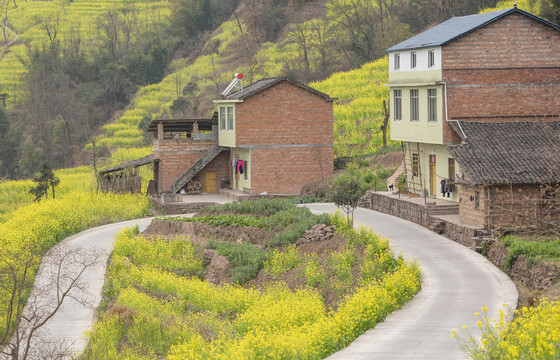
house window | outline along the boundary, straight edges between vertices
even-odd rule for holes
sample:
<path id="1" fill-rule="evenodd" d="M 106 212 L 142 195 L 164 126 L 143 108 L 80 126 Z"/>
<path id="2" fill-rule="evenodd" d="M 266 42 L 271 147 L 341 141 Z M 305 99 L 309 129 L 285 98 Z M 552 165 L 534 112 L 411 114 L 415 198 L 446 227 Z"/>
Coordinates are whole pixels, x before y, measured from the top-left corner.
<path id="1" fill-rule="evenodd" d="M 402 120 L 402 90 L 394 90 L 394 120 Z"/>
<path id="2" fill-rule="evenodd" d="M 428 89 L 428 121 L 431 122 L 437 122 L 437 89 Z"/>
<path id="3" fill-rule="evenodd" d="M 234 111 L 233 106 L 228 106 L 227 109 L 228 130 L 233 130 L 234 126 Z"/>
<path id="4" fill-rule="evenodd" d="M 419 121 L 419 90 L 417 89 L 411 89 L 410 92 L 410 107 L 411 105 L 410 112 L 410 121 Z"/>
<path id="5" fill-rule="evenodd" d="M 417 153 L 412 153 L 412 176 L 417 177 L 419 173 L 419 154 Z"/>
<path id="6" fill-rule="evenodd" d="M 396 53 L 398 54 L 394 54 L 394 70 L 399 70 L 400 68 L 400 54 Z"/>
<path id="7" fill-rule="evenodd" d="M 430 68 L 434 66 L 435 64 L 435 54 L 434 50 L 429 50 L 428 53 L 428 68 Z"/>
<path id="8" fill-rule="evenodd" d="M 219 109 L 220 111 L 219 117 L 220 119 L 220 128 L 221 130 L 225 130 L 226 128 L 226 107 L 221 106 Z"/>
<path id="9" fill-rule="evenodd" d="M 480 195 L 479 191 L 475 191 L 474 201 L 474 205 L 475 209 L 480 209 Z"/>
<path id="10" fill-rule="evenodd" d="M 416 64 L 417 56 L 416 52 L 411 52 L 411 63 L 410 65 L 411 69 L 415 69 L 416 68 Z"/>
<path id="11" fill-rule="evenodd" d="M 456 175 L 455 168 L 455 162 L 454 158 L 448 158 L 448 178 L 452 179 L 455 178 L 455 173 Z"/>

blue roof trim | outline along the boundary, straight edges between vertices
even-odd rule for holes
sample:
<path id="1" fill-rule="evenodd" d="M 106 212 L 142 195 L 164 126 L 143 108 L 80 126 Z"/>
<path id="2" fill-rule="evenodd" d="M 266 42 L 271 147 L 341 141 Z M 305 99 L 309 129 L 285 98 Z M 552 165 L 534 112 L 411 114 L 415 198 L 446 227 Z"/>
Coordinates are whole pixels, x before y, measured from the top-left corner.
<path id="1" fill-rule="evenodd" d="M 551 23 L 534 15 L 514 7 L 487 13 L 471 15 L 459 17 L 454 17 L 436 26 L 410 38 L 386 50 L 386 52 L 391 52 L 439 46 L 444 45 L 453 41 L 493 22 L 501 18 L 514 12 L 520 13 L 544 24 L 552 27 L 560 31 L 560 26 Z"/>

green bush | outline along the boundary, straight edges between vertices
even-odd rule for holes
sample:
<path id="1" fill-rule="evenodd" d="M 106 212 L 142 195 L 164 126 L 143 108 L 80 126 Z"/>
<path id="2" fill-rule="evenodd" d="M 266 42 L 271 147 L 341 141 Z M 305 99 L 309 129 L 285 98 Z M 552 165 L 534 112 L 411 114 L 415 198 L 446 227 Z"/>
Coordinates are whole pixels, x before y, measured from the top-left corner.
<path id="1" fill-rule="evenodd" d="M 257 276 L 259 270 L 263 267 L 263 263 L 267 260 L 267 255 L 265 251 L 257 248 L 250 244 L 242 244 L 214 241 L 208 241 L 207 248 L 216 250 L 219 255 L 227 257 L 232 264 L 233 268 L 231 272 L 231 282 L 234 284 L 243 284 Z"/>

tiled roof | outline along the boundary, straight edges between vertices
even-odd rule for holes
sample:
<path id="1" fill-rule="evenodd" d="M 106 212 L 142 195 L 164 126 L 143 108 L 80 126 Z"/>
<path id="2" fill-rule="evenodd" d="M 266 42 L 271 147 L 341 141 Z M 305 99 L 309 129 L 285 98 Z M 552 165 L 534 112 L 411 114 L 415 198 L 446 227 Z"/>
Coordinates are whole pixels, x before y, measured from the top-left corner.
<path id="1" fill-rule="evenodd" d="M 560 183 L 560 121 L 546 122 L 523 122 L 489 123 L 465 121 L 460 121 L 460 129 L 458 122 L 452 121 L 451 125 L 457 134 L 463 138 L 463 144 L 459 146 L 448 146 L 449 151 L 474 185 L 520 184 L 551 183 Z"/>
<path id="2" fill-rule="evenodd" d="M 387 52 L 391 52 L 438 46 L 444 45 L 454 40 L 480 28 L 513 12 L 517 12 L 530 17 L 545 24 L 560 30 L 558 26 L 524 11 L 518 9 L 515 7 L 486 13 L 457 17 L 453 17 L 446 21 L 404 41 L 386 50 Z"/>
<path id="3" fill-rule="evenodd" d="M 123 170 L 128 167 L 136 167 L 146 165 L 148 164 L 160 160 L 153 153 L 142 158 L 126 162 L 120 165 L 109 168 L 99 171 L 100 174 L 104 175 L 112 172 L 119 171 Z"/>
<path id="4" fill-rule="evenodd" d="M 262 79 L 244 88 L 243 91 L 236 91 L 236 92 L 226 96 L 226 99 L 231 100 L 241 100 L 253 95 L 266 89 L 269 88 L 282 81 L 288 81 L 319 96 L 323 97 L 327 100 L 331 101 L 336 99 L 329 98 L 330 96 L 317 90 L 293 80 L 286 77 L 279 77 L 273 78 Z"/>

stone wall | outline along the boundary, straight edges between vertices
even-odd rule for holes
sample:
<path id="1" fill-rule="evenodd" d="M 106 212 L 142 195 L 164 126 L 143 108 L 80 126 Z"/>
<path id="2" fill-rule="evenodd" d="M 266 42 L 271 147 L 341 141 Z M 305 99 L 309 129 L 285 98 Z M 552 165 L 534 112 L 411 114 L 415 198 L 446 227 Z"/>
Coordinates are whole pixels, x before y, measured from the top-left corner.
<path id="1" fill-rule="evenodd" d="M 495 265 L 504 271 L 513 278 L 526 284 L 530 289 L 537 290 L 541 290 L 560 280 L 560 269 L 557 264 L 551 263 L 536 263 L 529 267 L 527 264 L 526 258 L 522 255 L 520 256 L 512 263 L 510 268 L 506 268 L 506 262 L 508 255 L 508 248 L 500 242 L 496 240 L 489 248 L 488 255 L 488 259 L 492 261 Z"/>
<path id="2" fill-rule="evenodd" d="M 435 222 L 442 222 L 442 227 L 443 235 L 461 244 L 474 250 L 477 244 L 473 241 L 473 237 L 477 236 L 477 229 L 467 226 L 456 224 L 443 220 L 436 216 L 429 215 L 428 208 L 423 205 L 405 201 L 374 193 L 368 191 L 365 197 L 366 201 L 361 202 L 360 206 L 391 215 L 416 223 L 424 227 L 428 227 Z"/>
<path id="3" fill-rule="evenodd" d="M 422 205 L 405 201 L 404 201 L 368 191 L 370 199 L 370 204 L 364 203 L 365 207 L 369 208 L 373 210 L 389 214 L 413 222 L 427 228 L 430 223 L 430 219 L 426 208 Z"/>

